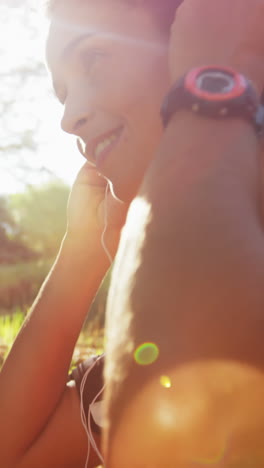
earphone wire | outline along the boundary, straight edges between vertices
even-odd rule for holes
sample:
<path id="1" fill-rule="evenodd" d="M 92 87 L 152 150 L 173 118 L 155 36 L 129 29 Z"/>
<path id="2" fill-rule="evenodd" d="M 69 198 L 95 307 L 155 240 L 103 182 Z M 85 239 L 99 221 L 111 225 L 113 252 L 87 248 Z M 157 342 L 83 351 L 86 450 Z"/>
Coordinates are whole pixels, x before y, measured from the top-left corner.
<path id="1" fill-rule="evenodd" d="M 105 389 L 105 385 L 103 385 L 103 386 L 101 389 L 94 398 L 92 402 L 89 406 L 88 417 L 88 433 L 89 431 L 90 442 L 93 448 L 100 460 L 103 464 L 105 466 L 104 458 L 103 457 L 97 446 L 96 442 L 93 436 L 91 428 L 91 409 L 93 405 Z"/>
<path id="2" fill-rule="evenodd" d="M 87 369 L 82 379 L 80 387 L 80 392 L 81 402 L 80 406 L 81 412 L 81 421 L 86 433 L 88 442 L 87 455 L 86 457 L 85 468 L 89 467 L 88 466 L 89 459 L 90 455 L 90 449 L 91 443 L 88 425 L 87 426 L 88 421 L 86 421 L 86 416 L 83 403 L 83 397 L 84 387 L 86 383 L 88 376 L 96 364 L 97 360 L 98 359 L 96 359 L 92 366 Z M 89 411 L 88 414 L 89 416 Z"/>
<path id="3" fill-rule="evenodd" d="M 107 226 L 108 218 L 107 220 L 108 215 L 107 204 L 107 197 L 109 189 L 109 182 L 107 181 L 104 200 L 104 226 L 103 231 L 101 235 L 101 244 L 109 260 L 110 264 L 112 264 L 113 260 L 113 259 L 106 245 L 105 240 L 105 235 L 107 230 Z M 82 145 L 80 138 L 76 138 L 78 139 L 76 141 L 79 152 L 85 157 L 85 151 Z"/>
<path id="4" fill-rule="evenodd" d="M 107 207 L 107 197 L 109 189 L 109 182 L 107 182 L 105 190 L 104 205 L 104 228 L 101 237 L 101 244 L 103 248 L 110 263 L 111 265 L 113 261 L 113 259 L 106 245 L 105 240 L 105 234 L 107 230 L 107 214 L 108 216 Z M 79 152 L 85 157 L 85 152 L 82 146 L 82 144 L 80 138 L 76 138 L 78 139 L 76 141 Z"/>
<path id="5" fill-rule="evenodd" d="M 97 358 L 92 366 L 86 370 L 82 379 L 80 387 L 80 395 L 81 399 L 80 408 L 81 421 L 86 433 L 88 442 L 87 456 L 86 457 L 85 468 L 87 468 L 89 460 L 90 454 L 90 450 L 91 444 L 94 449 L 102 463 L 104 463 L 104 460 L 97 446 L 91 430 L 91 408 L 92 406 L 103 391 L 105 387 L 105 384 L 101 389 L 94 398 L 92 402 L 89 406 L 89 408 L 86 421 L 86 416 L 83 403 L 83 397 L 84 389 L 88 376 L 96 364 Z M 105 193 L 104 202 L 104 227 L 101 236 L 101 244 L 109 260 L 112 265 L 113 259 L 106 245 L 105 240 L 105 236 L 107 229 L 108 218 L 107 201 L 107 197 L 109 189 L 109 182 L 107 182 Z M 85 155 L 81 143 L 80 139 L 78 137 L 77 141 L 77 145 L 79 150 L 83 156 Z"/>
<path id="6" fill-rule="evenodd" d="M 110 264 L 112 264 L 113 260 L 113 259 L 105 243 L 105 236 L 107 229 L 108 218 L 107 201 L 107 197 L 109 189 L 109 182 L 107 182 L 106 191 L 105 189 L 104 208 L 104 228 L 101 237 L 101 244 L 109 260 Z"/>

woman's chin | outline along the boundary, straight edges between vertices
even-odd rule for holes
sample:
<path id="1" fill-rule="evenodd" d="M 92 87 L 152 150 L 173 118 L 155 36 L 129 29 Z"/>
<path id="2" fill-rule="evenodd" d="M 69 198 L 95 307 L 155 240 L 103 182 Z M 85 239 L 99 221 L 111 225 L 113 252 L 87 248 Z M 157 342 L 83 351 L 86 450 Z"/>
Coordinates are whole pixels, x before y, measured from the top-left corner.
<path id="1" fill-rule="evenodd" d="M 131 203 L 131 202 L 136 196 L 138 192 L 140 185 L 141 184 L 133 184 L 129 183 L 126 185 L 122 184 L 114 184 L 110 182 L 110 189 L 113 196 L 118 200 L 125 203 Z"/>

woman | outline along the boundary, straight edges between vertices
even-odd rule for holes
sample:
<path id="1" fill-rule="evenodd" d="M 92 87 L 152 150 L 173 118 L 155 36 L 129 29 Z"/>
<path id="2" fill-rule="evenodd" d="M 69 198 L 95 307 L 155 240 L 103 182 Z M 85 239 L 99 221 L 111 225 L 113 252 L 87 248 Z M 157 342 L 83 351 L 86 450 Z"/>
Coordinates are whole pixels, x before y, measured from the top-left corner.
<path id="1" fill-rule="evenodd" d="M 47 48 L 47 57 L 56 93 L 64 106 L 62 129 L 80 138 L 84 144 L 82 151 L 88 161 L 78 175 L 71 194 L 68 210 L 68 227 L 56 262 L 37 299 L 12 349 L 0 377 L 0 406 L 1 462 L 3 467 L 84 467 L 87 453 L 87 435 L 80 421 L 80 400 L 76 388 L 83 376 L 82 371 L 66 384 L 70 359 L 87 310 L 109 266 L 109 255 L 115 257 L 128 205 L 137 193 L 145 175 L 145 184 L 139 193 L 151 187 L 151 175 L 156 180 L 156 172 L 151 163 L 161 142 L 160 151 L 166 157 L 170 148 L 176 148 L 175 134 L 180 144 L 176 153 L 180 155 L 185 153 L 184 144 L 190 139 L 183 126 L 178 130 L 170 126 L 164 135 L 160 114 L 161 103 L 171 84 L 189 68 L 206 63 L 220 63 L 236 67 L 252 79 L 258 89 L 263 90 L 263 75 L 261 66 L 263 62 L 261 7 L 259 1 L 243 2 L 243 10 L 240 3 L 240 20 L 251 26 L 251 30 L 243 31 L 236 20 L 237 5 L 232 7 L 222 44 L 212 36 L 211 26 L 223 25 L 223 15 L 229 8 L 227 0 L 221 2 L 222 12 L 211 12 L 212 1 L 200 0 L 200 11 L 193 0 L 186 0 L 175 23 L 171 39 L 169 31 L 179 2 L 173 0 L 165 2 L 133 2 L 117 0 L 103 0 L 99 2 L 75 0 L 54 0 L 51 4 L 51 25 Z M 121 387 L 120 407 L 128 401 L 129 420 L 124 421 L 117 410 L 117 401 L 110 381 L 107 406 L 121 426 L 107 435 L 114 448 L 110 458 L 107 445 L 107 466 L 146 466 L 151 452 L 158 459 L 155 447 L 163 451 L 159 466 L 178 466 L 170 445 L 160 445 L 156 426 L 150 436 L 154 443 L 143 453 L 137 443 L 144 437 L 135 435 L 141 423 L 147 396 L 153 395 L 151 384 L 148 392 L 143 392 L 143 401 L 137 401 Z M 223 123 L 221 136 L 211 122 L 198 118 L 190 123 L 187 116 L 182 119 L 192 128 L 195 144 L 197 135 L 204 134 L 204 125 L 216 133 L 220 151 L 227 139 L 225 134 L 229 133 Z M 251 151 L 255 152 L 255 137 L 250 126 L 242 121 L 242 134 L 246 135 L 252 144 Z M 198 453 L 200 459 L 213 459 L 220 443 L 217 437 L 210 445 L 210 454 Z M 94 382 L 93 371 L 97 368 L 98 361 L 88 369 L 85 392 L 89 391 Z M 117 350 L 109 350 L 109 355 L 118 363 L 117 351 L 123 360 L 123 352 L 117 339 Z M 93 467 L 101 461 L 92 450 L 87 466 Z M 244 41 L 250 32 L 255 41 L 253 49 L 249 49 Z M 99 437 L 94 426 L 87 433 L 99 444 Z M 94 405 L 89 409 L 95 422 L 99 422 Z M 240 46 L 240 57 L 227 54 L 227 50 L 236 51 Z M 229 123 L 232 141 L 237 123 Z M 133 436 L 130 441 L 126 421 L 130 422 Z M 147 417 L 144 430 L 152 428 Z M 93 403 L 101 388 L 92 394 Z M 141 461 L 134 460 L 135 454 L 143 457 Z M 135 380 L 133 390 L 137 391 L 137 374 Z M 187 466 L 180 458 L 179 467 Z M 172 125 L 180 126 L 176 118 Z M 211 148 L 208 134 L 205 140 Z M 191 430 L 187 427 L 187 441 Z M 209 11 L 210 22 L 205 16 Z M 167 454 L 166 463 L 161 459 Z M 201 143 L 197 148 L 205 149 Z M 183 45 L 186 55 L 182 55 Z"/>
<path id="2" fill-rule="evenodd" d="M 60 252 L 53 268 L 33 306 L 30 316 L 24 325 L 2 370 L 0 386 L 1 416 L 1 466 L 10 468 L 14 466 L 33 467 L 85 466 L 88 442 L 80 417 L 80 396 L 76 389 L 81 383 L 81 375 L 67 383 L 69 365 L 74 347 L 89 306 L 109 267 L 109 259 L 105 250 L 114 258 L 117 249 L 121 228 L 124 222 L 129 202 L 136 193 L 145 171 L 162 134 L 162 126 L 159 115 L 160 103 L 168 88 L 167 45 L 169 29 L 178 2 L 167 2 L 166 9 L 144 7 L 137 8 L 133 3 L 104 1 L 101 8 L 94 2 L 56 1 L 50 3 L 51 26 L 47 46 L 47 59 L 56 92 L 64 107 L 61 127 L 84 141 L 84 154 L 88 161 L 78 175 L 69 200 L 67 230 Z M 88 467 L 96 466 L 100 461 L 91 447 Z M 86 392 L 98 382 L 92 373 L 87 377 Z M 99 143 L 112 144 L 110 159 Z M 93 435 L 99 446 L 98 429 L 92 423 Z M 114 184 L 106 192 L 106 180 L 97 171 Z M 103 240 L 102 235 L 107 215 L 107 227 Z M 82 36 L 94 32 L 98 34 L 90 37 Z M 124 204 L 112 196 L 112 189 L 116 195 Z M 119 136 L 120 140 L 117 145 L 114 136 Z M 156 17 L 153 12 L 158 9 Z"/>

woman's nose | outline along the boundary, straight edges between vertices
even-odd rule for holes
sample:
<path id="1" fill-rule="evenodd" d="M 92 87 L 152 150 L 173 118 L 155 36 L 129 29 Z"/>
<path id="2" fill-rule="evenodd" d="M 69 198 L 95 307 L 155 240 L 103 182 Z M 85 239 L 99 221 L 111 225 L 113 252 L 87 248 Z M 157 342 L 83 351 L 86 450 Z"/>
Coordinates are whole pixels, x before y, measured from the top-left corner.
<path id="1" fill-rule="evenodd" d="M 62 130 L 68 133 L 77 135 L 78 136 L 80 130 L 85 124 L 87 120 L 85 117 L 83 117 L 74 121 L 73 120 L 65 119 L 65 117 L 63 117 L 61 121 L 61 126 Z"/>
<path id="2" fill-rule="evenodd" d="M 82 136 L 83 129 L 93 114 L 93 111 L 88 111 L 86 105 L 84 108 L 84 104 L 83 100 L 80 100 L 79 103 L 75 100 L 76 101 L 69 101 L 67 100 L 65 104 L 64 114 L 61 120 L 61 126 L 62 130 L 68 133 L 73 134 L 77 136 Z"/>

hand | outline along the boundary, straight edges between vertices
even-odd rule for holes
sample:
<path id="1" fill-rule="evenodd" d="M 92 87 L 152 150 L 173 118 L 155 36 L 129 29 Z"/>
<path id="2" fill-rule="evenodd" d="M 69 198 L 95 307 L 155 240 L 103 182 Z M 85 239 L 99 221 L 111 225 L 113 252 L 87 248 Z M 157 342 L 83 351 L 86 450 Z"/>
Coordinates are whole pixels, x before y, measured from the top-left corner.
<path id="1" fill-rule="evenodd" d="M 107 223 L 107 227 L 104 238 L 105 244 L 112 257 L 114 257 L 118 246 L 121 229 L 125 222 L 128 205 L 114 198 L 109 187 L 107 191 L 107 182 L 103 177 L 99 175 L 94 166 L 86 162 L 80 170 L 73 185 L 71 193 L 69 197 L 67 215 L 68 213 L 67 237 L 74 243 L 85 250 L 90 250 L 99 249 L 100 253 L 104 254 L 101 242 L 101 235 Z"/>
<path id="2" fill-rule="evenodd" d="M 259 92 L 262 92 L 264 85 L 264 0 L 185 0 L 177 10 L 175 20 L 171 30 L 169 61 L 172 83 L 193 67 L 207 65 L 214 65 L 231 66 L 252 80 Z"/>

